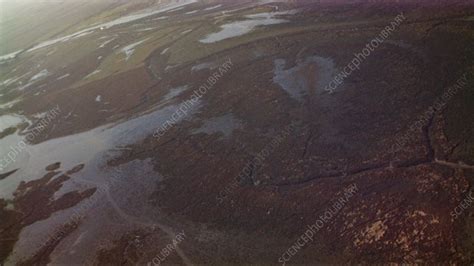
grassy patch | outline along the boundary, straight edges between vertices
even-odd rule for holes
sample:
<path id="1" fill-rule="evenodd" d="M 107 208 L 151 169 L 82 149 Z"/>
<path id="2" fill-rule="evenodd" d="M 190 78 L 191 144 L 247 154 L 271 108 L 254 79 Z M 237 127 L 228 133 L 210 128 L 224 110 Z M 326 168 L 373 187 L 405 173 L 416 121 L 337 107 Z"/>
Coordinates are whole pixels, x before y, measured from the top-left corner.
<path id="1" fill-rule="evenodd" d="M 122 39 L 120 39 L 120 47 L 112 51 L 108 51 L 108 55 L 104 55 L 104 59 L 96 69 L 100 71 L 100 72 L 83 80 L 78 81 L 74 84 L 74 88 L 82 85 L 108 77 L 108 76 L 124 72 L 134 69 L 143 65 L 146 59 L 154 50 L 166 47 L 172 40 L 167 36 L 178 28 L 176 27 L 168 27 L 161 30 L 155 31 L 149 34 L 138 37 L 126 42 Z M 127 61 L 126 59 L 126 55 L 121 49 L 126 46 L 141 40 L 144 40 L 149 39 L 135 47 L 133 53 Z M 91 69 L 90 73 L 95 70 L 95 69 Z"/>
<path id="2" fill-rule="evenodd" d="M 15 127 L 10 127 L 8 128 L 7 128 L 1 132 L 0 133 L 0 139 L 2 139 L 7 136 L 14 134 L 17 130 L 17 128 Z"/>

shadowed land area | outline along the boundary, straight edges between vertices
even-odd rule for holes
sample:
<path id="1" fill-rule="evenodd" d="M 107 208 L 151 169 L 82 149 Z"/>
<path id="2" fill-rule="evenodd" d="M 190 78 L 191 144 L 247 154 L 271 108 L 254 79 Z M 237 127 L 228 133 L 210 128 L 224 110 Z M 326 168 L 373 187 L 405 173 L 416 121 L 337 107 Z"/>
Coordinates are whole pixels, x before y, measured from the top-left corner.
<path id="1" fill-rule="evenodd" d="M 469 202 L 474 178 L 474 65 L 474 7 L 470 1 L 386 1 L 382 2 L 352 1 L 182 1 L 34 3 L 20 2 L 10 7 L 27 16 L 5 16 L 0 25 L 0 30 L 10 36 L 0 52 L 0 231 L 0 262 L 9 265 L 82 264 L 86 265 L 199 264 L 214 265 L 273 264 L 469 264 L 474 261 L 473 210 Z M 350 63 L 358 61 L 357 67 L 347 73 Z M 302 236 L 311 230 L 311 240 Z M 182 242 L 175 240 L 183 232 Z M 327 87 L 338 83 L 331 92 Z"/>

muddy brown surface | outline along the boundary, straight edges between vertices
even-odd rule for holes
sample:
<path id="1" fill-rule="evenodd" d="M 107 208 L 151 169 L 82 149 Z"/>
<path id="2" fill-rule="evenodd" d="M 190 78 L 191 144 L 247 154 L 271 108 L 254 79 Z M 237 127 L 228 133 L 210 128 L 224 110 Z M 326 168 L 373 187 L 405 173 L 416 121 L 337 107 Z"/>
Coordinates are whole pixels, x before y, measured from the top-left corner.
<path id="1" fill-rule="evenodd" d="M 67 261 L 87 265 L 147 265 L 183 230 L 185 237 L 160 263 L 167 265 L 207 264 L 212 265 L 282 265 L 282 257 L 302 234 L 344 195 L 344 188 L 354 185 L 358 189 L 314 235 L 314 239 L 292 255 L 286 264 L 443 264 L 468 265 L 474 261 L 473 213 L 470 205 L 458 216 L 453 215 L 471 191 L 474 178 L 474 139 L 473 20 L 466 19 L 474 14 L 473 6 L 466 1 L 432 4 L 411 3 L 361 4 L 316 4 L 301 0 L 252 6 L 248 2 L 224 3 L 214 11 L 197 15 L 191 6 L 143 20 L 139 29 L 159 25 L 156 35 L 136 32 L 127 37 L 119 37 L 103 48 L 87 53 L 60 71 L 71 75 L 58 81 L 56 73 L 21 94 L 23 100 L 10 109 L 29 117 L 57 105 L 61 106 L 61 115 L 32 141 L 38 145 L 66 137 L 72 142 L 91 131 L 91 154 L 88 162 L 55 157 L 43 167 L 39 178 L 20 182 L 11 198 L 0 199 L 0 263 L 12 258 L 20 265 L 46 265 Z M 239 37 L 205 45 L 197 41 L 220 25 L 243 18 L 238 15 L 300 9 L 288 19 L 291 23 L 266 26 Z M 224 73 L 200 100 L 196 109 L 157 138 L 149 128 L 158 130 L 163 124 L 161 116 L 142 120 L 138 118 L 184 103 L 227 59 L 232 62 L 229 72 Z M 378 35 L 402 11 L 407 20 L 381 45 L 331 94 L 323 89 L 371 39 Z M 14 250 L 23 251 L 28 234 L 54 222 L 55 233 L 45 244 L 17 260 Z M 146 37 L 156 42 L 133 52 L 143 61 L 132 66 L 119 57 L 118 48 Z M 293 97 L 278 80 L 277 62 L 284 62 L 283 71 L 298 69 L 283 82 L 303 88 L 301 97 Z M 122 144 L 108 144 L 103 131 L 117 138 L 141 133 L 145 136 Z M 133 32 L 135 24 L 105 30 L 102 42 L 125 31 Z M 84 76 L 101 67 L 111 73 L 97 80 L 83 81 Z M 428 112 L 461 78 L 463 84 L 433 112 Z M 76 208 L 81 214 L 58 221 L 55 214 Z M 23 164 L 18 172 L 0 173 L 0 181 L 21 178 Z M 222 2 L 198 3 L 199 11 Z M 164 24 L 157 24 L 152 18 L 170 16 Z M 98 60 L 100 56 L 117 63 L 106 65 Z M 131 7 L 128 12 L 139 11 L 147 4 Z M 240 9 L 228 16 L 222 10 Z M 188 86 L 174 96 L 173 89 Z M 79 209 L 81 202 L 95 207 Z M 124 130 L 120 125 L 137 120 Z M 94 31 L 86 41 L 100 36 Z M 120 71 L 113 68 L 119 63 L 125 65 Z M 32 59 L 20 57 L 22 64 Z M 291 83 L 293 76 L 302 83 Z M 66 162 L 73 167 L 62 168 Z"/>
<path id="2" fill-rule="evenodd" d="M 23 228 L 36 222 L 47 218 L 52 214 L 58 211 L 69 208 L 94 194 L 95 189 L 91 189 L 79 192 L 75 191 L 65 194 L 61 197 L 55 200 L 51 198 L 55 192 L 59 190 L 63 183 L 72 177 L 68 175 L 75 173 L 73 171 L 63 174 L 59 171 L 55 171 L 59 166 L 58 164 L 55 168 L 51 166 L 47 167 L 48 174 L 39 179 L 28 182 L 22 182 L 17 189 L 12 200 L 1 200 L 1 213 L 2 219 L 0 235 L 2 242 L 2 261 L 6 258 L 11 251 L 17 239 L 20 232 Z M 21 264 L 29 265 L 38 263 L 45 264 L 49 262 L 48 256 L 59 242 L 61 240 L 56 236 L 51 236 L 39 252 L 44 254 L 36 254 L 28 261 L 22 262 Z M 73 230 L 77 225 L 78 221 L 74 220 L 71 225 L 69 222 L 59 232 L 67 232 L 59 237 L 65 237 L 69 231 Z"/>

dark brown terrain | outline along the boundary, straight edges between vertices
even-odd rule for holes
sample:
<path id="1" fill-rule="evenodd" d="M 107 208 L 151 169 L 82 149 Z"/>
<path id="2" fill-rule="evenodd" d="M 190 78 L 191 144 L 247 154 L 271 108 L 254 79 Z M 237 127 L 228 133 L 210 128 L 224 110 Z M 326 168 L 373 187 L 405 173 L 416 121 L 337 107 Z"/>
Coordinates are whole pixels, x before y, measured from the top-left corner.
<path id="1" fill-rule="evenodd" d="M 420 1 L 333 2 L 291 1 L 214 1 L 150 3 L 85 4 L 75 13 L 80 25 L 71 17 L 67 29 L 47 29 L 51 36 L 43 39 L 29 34 L 28 43 L 15 57 L 1 61 L 0 120 L 0 156 L 7 156 L 37 125 L 46 124 L 15 156 L 15 162 L 2 162 L 0 173 L 0 262 L 9 265 L 81 264 L 88 265 L 145 265 L 160 256 L 162 264 L 255 265 L 301 264 L 306 265 L 372 264 L 471 265 L 474 261 L 474 212 L 468 200 L 474 180 L 474 3 L 465 1 L 427 3 Z M 323 89 L 376 37 L 402 13 L 405 20 L 331 93 Z M 346 199 L 314 235 L 314 239 L 290 254 L 284 255 L 308 229 L 342 198 Z M 192 108 L 164 131 L 159 131 L 202 85 L 209 87 Z M 185 238 L 165 256 L 159 254 L 184 230 Z M 41 114 L 59 105 L 60 115 L 46 121 Z M 144 11 L 157 6 L 165 11 L 141 17 Z M 23 29 L 20 23 L 1 23 L 3 27 Z M 72 36 L 46 45 L 44 41 L 68 35 Z M 347 187 L 357 188 L 347 199 Z M 128 21 L 122 18 L 132 15 L 140 18 Z M 4 54 L 15 52 L 9 45 Z"/>

